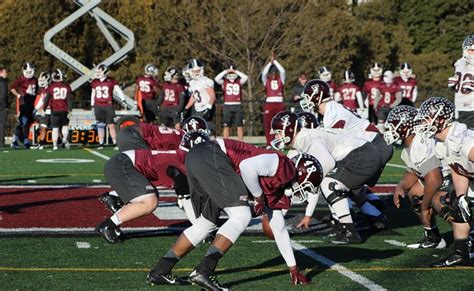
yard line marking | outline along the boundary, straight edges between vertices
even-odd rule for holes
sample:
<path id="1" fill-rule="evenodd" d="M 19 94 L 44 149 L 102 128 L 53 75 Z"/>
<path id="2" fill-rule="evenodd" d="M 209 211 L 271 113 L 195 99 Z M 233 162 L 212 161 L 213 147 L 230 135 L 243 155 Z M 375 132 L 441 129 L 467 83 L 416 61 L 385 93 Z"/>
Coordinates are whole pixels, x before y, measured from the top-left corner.
<path id="1" fill-rule="evenodd" d="M 100 153 L 96 151 L 92 150 L 88 148 L 84 148 L 84 150 L 89 152 L 90 153 L 99 157 L 103 159 L 108 160 L 110 159 L 110 157 Z"/>
<path id="2" fill-rule="evenodd" d="M 76 244 L 77 248 L 82 249 L 89 249 L 91 246 L 91 244 L 87 242 L 76 242 Z"/>
<path id="3" fill-rule="evenodd" d="M 393 167 L 406 169 L 406 166 L 395 164 L 388 163 L 385 165 Z"/>
<path id="4" fill-rule="evenodd" d="M 34 184 L 38 182 L 35 180 L 27 180 L 27 183 Z"/>
<path id="5" fill-rule="evenodd" d="M 407 245 L 406 243 L 395 240 L 384 240 L 384 242 L 385 242 L 392 245 L 397 246 L 406 247 Z"/>
<path id="6" fill-rule="evenodd" d="M 341 265 L 340 265 L 333 261 L 309 249 L 303 245 L 296 242 L 292 241 L 293 248 L 299 251 L 305 255 L 315 260 L 324 265 L 329 267 L 331 269 L 336 271 L 355 282 L 370 290 L 386 290 L 385 288 L 373 282 L 367 278 L 356 273 Z"/>
<path id="7" fill-rule="evenodd" d="M 302 243 L 323 243 L 323 241 L 319 240 L 294 240 L 295 242 Z M 275 241 L 273 240 L 255 240 L 251 242 L 254 243 L 275 243 Z"/>
<path id="8" fill-rule="evenodd" d="M 101 183 L 101 180 L 99 179 L 93 179 L 92 182 L 95 183 Z"/>

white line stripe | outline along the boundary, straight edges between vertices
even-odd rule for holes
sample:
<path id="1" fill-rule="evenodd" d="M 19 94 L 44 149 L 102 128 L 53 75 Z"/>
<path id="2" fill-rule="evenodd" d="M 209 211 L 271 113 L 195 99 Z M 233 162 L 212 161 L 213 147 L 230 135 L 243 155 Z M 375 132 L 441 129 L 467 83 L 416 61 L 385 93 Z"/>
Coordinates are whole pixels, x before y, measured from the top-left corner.
<path id="1" fill-rule="evenodd" d="M 358 274 L 335 262 L 321 255 L 294 241 L 292 241 L 293 248 L 299 251 L 305 255 L 334 270 L 346 277 L 370 290 L 387 290 L 379 285 L 373 282 L 367 278 Z"/>
<path id="2" fill-rule="evenodd" d="M 76 244 L 77 248 L 82 249 L 89 249 L 91 247 L 90 243 L 86 242 L 76 242 Z"/>
<path id="3" fill-rule="evenodd" d="M 99 157 L 105 160 L 109 160 L 110 158 L 110 157 L 100 153 L 96 151 L 92 150 L 88 148 L 84 148 L 84 150 L 89 152 L 90 153 Z"/>
<path id="4" fill-rule="evenodd" d="M 94 232 L 94 228 L 56 228 L 40 227 L 35 228 L 0 228 L 0 233 L 4 234 L 23 233 L 37 233 L 41 232 L 54 234 L 55 233 L 87 234 Z M 171 227 L 164 226 L 160 227 L 128 227 L 122 228 L 120 230 L 133 232 L 137 231 L 141 232 L 142 231 L 177 231 L 185 229 L 185 227 Z"/>
<path id="5" fill-rule="evenodd" d="M 393 167 L 406 169 L 406 166 L 395 164 L 388 163 L 385 165 Z"/>
<path id="6" fill-rule="evenodd" d="M 397 246 L 399 246 L 404 247 L 408 245 L 406 243 L 395 240 L 384 240 L 384 242 L 385 242 L 392 245 Z"/>
<path id="7" fill-rule="evenodd" d="M 323 241 L 319 240 L 294 240 L 294 242 L 303 243 L 323 243 Z M 251 242 L 254 243 L 275 243 L 275 241 L 273 240 L 255 240 Z"/>

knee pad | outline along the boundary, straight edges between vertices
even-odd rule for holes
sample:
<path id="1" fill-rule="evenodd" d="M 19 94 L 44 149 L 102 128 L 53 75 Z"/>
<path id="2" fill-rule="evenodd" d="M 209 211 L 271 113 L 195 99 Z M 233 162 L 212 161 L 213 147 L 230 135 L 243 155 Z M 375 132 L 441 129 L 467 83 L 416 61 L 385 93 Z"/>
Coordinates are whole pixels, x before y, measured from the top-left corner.
<path id="1" fill-rule="evenodd" d="M 240 235 L 247 227 L 251 220 L 251 214 L 249 206 L 237 206 L 235 207 L 228 207 L 223 210 L 228 214 L 229 218 L 220 228 L 217 234 L 223 235 L 233 243 L 237 240 Z"/>
<path id="2" fill-rule="evenodd" d="M 415 195 L 411 197 L 410 202 L 411 209 L 416 213 L 421 213 L 421 203 L 423 199 L 423 195 L 419 196 L 415 196 Z"/>
<path id="3" fill-rule="evenodd" d="M 349 190 L 347 187 L 337 180 L 332 178 L 328 177 L 324 178 L 321 184 L 321 189 L 326 200 L 329 205 L 331 206 L 340 201 L 346 198 L 347 198 Z"/>
<path id="4" fill-rule="evenodd" d="M 451 216 L 450 211 L 448 206 L 443 206 L 439 212 L 438 215 L 440 217 L 444 220 L 449 223 L 452 223 L 454 220 L 455 219 Z"/>
<path id="5" fill-rule="evenodd" d="M 195 247 L 205 239 L 208 237 L 211 232 L 215 230 L 216 226 L 215 224 L 201 216 L 200 216 L 191 227 L 187 228 L 183 233 L 184 233 L 186 237 L 192 244 Z"/>
<path id="6" fill-rule="evenodd" d="M 98 124 L 97 122 L 97 128 L 100 129 L 105 129 L 106 127 L 106 123 L 99 122 Z"/>

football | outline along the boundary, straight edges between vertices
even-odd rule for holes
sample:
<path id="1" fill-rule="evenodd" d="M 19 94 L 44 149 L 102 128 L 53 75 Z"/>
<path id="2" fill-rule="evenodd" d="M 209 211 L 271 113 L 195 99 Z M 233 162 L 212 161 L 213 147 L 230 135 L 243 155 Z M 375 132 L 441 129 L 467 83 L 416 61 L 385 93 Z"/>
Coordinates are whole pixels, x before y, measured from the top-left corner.
<path id="1" fill-rule="evenodd" d="M 262 217 L 262 228 L 263 232 L 267 238 L 273 240 L 275 239 L 271 228 L 269 223 L 269 219 L 267 214 L 263 214 Z"/>

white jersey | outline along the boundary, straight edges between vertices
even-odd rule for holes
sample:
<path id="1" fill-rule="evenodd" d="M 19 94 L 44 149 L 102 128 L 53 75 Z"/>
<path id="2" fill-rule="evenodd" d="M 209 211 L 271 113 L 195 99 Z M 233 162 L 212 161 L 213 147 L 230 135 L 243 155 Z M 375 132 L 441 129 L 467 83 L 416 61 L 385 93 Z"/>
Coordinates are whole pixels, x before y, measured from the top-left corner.
<path id="1" fill-rule="evenodd" d="M 411 171 L 418 176 L 419 179 L 423 181 L 425 176 L 432 170 L 436 168 L 442 167 L 440 159 L 436 155 L 436 143 L 434 139 L 424 139 L 420 135 L 415 135 L 412 142 L 410 146 L 402 150 L 401 159 L 405 162 L 408 171 Z"/>
<path id="2" fill-rule="evenodd" d="M 456 111 L 474 111 L 474 91 L 463 88 L 463 84 L 467 82 L 474 82 L 474 65 L 468 63 L 462 58 L 454 63 L 455 71 L 455 75 L 458 79 L 459 84 L 454 87 L 455 91 L 455 105 Z"/>
<path id="3" fill-rule="evenodd" d="M 474 177 L 474 162 L 470 162 L 468 157 L 470 151 L 474 146 L 474 131 L 468 129 L 465 124 L 457 122 L 453 122 L 451 126 L 449 127 L 446 139 L 444 143 L 438 143 L 436 147 L 436 152 L 439 158 L 443 158 L 453 171 L 472 180 Z"/>
<path id="4" fill-rule="evenodd" d="M 326 104 L 325 112 L 322 124 L 324 128 L 341 128 L 359 131 L 366 131 L 370 125 L 370 122 L 367 120 L 362 118 L 356 113 L 347 108 L 333 100 L 329 100 Z"/>
<path id="5" fill-rule="evenodd" d="M 192 79 L 189 83 L 189 87 L 188 89 L 192 96 L 194 97 L 195 101 L 194 105 L 195 111 L 200 112 L 206 109 L 210 109 L 210 96 L 207 91 L 207 88 L 213 88 L 214 84 L 213 80 L 204 76 L 196 80 Z"/>

